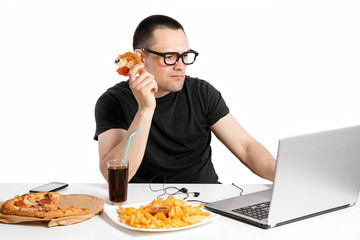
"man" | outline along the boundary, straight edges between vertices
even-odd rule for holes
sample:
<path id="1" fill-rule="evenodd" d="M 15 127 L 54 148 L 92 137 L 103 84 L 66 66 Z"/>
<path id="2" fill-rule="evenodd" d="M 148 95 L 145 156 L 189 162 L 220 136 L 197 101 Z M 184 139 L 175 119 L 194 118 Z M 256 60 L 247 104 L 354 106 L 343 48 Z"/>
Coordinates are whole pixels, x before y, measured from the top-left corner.
<path id="1" fill-rule="evenodd" d="M 117 84 L 105 92 L 99 99 L 96 105 L 95 112 L 97 127 L 95 137 L 98 142 L 101 172 L 107 180 L 107 161 L 124 157 L 127 144 L 130 134 L 140 127 L 142 128 L 132 138 L 127 158 L 129 162 L 129 182 L 148 182 L 155 176 L 160 173 L 166 176 L 166 182 L 182 182 L 215 183 L 219 181 L 211 160 L 211 132 L 244 164 L 257 175 L 269 180 L 273 180 L 275 164 L 275 160 L 267 150 L 246 132 L 231 114 L 220 93 L 213 87 L 205 81 L 185 76 L 186 68 L 196 60 L 197 52 L 190 49 L 189 44 L 182 25 L 170 17 L 159 15 L 154 15 L 143 20 L 136 29 L 133 40 L 134 53 L 139 57 L 143 64 L 136 65 L 130 69 L 129 80 Z M 143 67 L 145 72 L 136 74 Z"/>

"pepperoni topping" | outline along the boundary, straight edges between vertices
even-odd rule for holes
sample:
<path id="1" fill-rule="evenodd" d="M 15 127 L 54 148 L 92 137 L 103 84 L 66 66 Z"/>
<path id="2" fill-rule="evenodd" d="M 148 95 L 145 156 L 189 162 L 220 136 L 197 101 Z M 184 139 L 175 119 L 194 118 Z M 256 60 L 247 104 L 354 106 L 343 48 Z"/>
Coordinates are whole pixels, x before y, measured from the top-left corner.
<path id="1" fill-rule="evenodd" d="M 130 69 L 128 68 L 130 67 L 125 66 L 117 69 L 118 74 L 123 75 L 125 75 L 125 77 L 128 73 Z"/>
<path id="2" fill-rule="evenodd" d="M 48 198 L 44 198 L 46 199 L 42 199 L 41 198 L 40 203 L 44 205 L 45 204 L 50 204 L 52 200 Z"/>
<path id="3" fill-rule="evenodd" d="M 18 207 L 23 207 L 27 205 L 25 204 L 21 201 L 16 201 L 15 200 L 14 205 Z"/>

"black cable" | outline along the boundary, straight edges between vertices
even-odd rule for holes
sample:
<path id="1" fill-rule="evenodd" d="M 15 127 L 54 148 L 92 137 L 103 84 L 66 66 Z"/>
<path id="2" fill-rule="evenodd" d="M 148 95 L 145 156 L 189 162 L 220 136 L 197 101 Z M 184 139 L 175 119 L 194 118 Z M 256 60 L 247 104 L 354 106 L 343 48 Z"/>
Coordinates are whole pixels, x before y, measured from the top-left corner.
<path id="1" fill-rule="evenodd" d="M 150 180 L 149 185 L 150 190 L 154 192 L 164 191 L 164 193 L 160 195 L 159 195 L 155 198 L 160 198 L 162 196 L 166 194 L 165 185 L 166 179 L 166 175 L 164 173 L 160 173 L 156 175 Z M 160 175 L 163 175 L 164 176 L 163 187 L 162 189 L 158 189 L 156 190 L 152 189 L 151 185 L 153 180 Z"/>
<path id="2" fill-rule="evenodd" d="M 180 189 L 174 186 L 170 186 L 165 188 L 166 176 L 164 173 L 159 173 L 152 178 L 149 183 L 149 187 L 151 191 L 156 192 L 162 191 L 164 192 L 156 197 L 157 198 L 159 198 L 167 194 L 167 195 L 172 196 L 179 194 L 186 194 L 186 197 L 182 199 L 184 200 L 187 199 L 189 197 L 189 193 L 194 193 L 194 197 L 197 197 L 201 194 L 198 192 L 189 192 L 188 189 L 184 188 L 182 188 Z M 160 175 L 164 175 L 164 179 L 162 189 L 153 189 L 151 185 L 153 180 Z M 174 189 L 177 191 L 173 193 L 168 192 L 169 189 Z"/>
<path id="3" fill-rule="evenodd" d="M 241 190 L 240 194 L 241 196 L 244 190 L 240 187 L 233 183 L 232 184 L 232 185 Z"/>

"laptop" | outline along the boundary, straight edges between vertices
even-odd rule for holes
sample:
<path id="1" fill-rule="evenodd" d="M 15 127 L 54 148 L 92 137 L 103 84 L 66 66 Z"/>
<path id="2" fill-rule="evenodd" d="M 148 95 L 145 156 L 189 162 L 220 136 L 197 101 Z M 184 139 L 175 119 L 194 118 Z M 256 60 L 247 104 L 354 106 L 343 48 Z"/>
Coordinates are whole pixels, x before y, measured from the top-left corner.
<path id="1" fill-rule="evenodd" d="M 205 204 L 206 208 L 212 211 L 265 229 L 278 226 L 322 214 L 352 206 L 358 201 L 360 182 L 360 126 L 345 128 L 302 135 L 280 139 L 278 149 L 274 181 L 271 189 Z"/>

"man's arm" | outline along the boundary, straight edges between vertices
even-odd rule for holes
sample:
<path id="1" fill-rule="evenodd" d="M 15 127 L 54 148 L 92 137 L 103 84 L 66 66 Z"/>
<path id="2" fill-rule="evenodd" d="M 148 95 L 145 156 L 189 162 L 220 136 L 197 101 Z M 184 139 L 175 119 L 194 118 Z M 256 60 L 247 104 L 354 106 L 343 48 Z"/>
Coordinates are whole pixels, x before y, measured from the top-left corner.
<path id="1" fill-rule="evenodd" d="M 139 127 L 141 127 L 140 131 L 135 134 L 132 138 L 127 157 L 127 159 L 129 162 L 129 182 L 133 176 L 134 176 L 142 161 L 144 154 L 148 137 L 152 117 L 152 113 L 146 113 L 138 112 L 135 117 L 130 127 L 127 131 L 123 129 L 111 129 L 105 132 L 101 133 L 98 137 L 98 146 L 100 162 L 100 170 L 105 179 L 107 180 L 107 161 L 114 159 L 123 159 L 125 155 L 128 140 L 131 133 L 135 131 Z"/>
<path id="2" fill-rule="evenodd" d="M 267 150 L 249 134 L 245 130 L 230 113 L 224 117 L 219 120 L 213 125 L 210 128 L 218 139 L 245 165 L 253 172 L 259 176 L 268 180 L 273 181 L 275 169 L 275 160 Z"/>
<path id="3" fill-rule="evenodd" d="M 138 103 L 138 110 L 128 130 L 120 129 L 110 129 L 98 135 L 98 146 L 100 162 L 99 163 L 100 170 L 105 179 L 107 180 L 107 161 L 114 159 L 123 159 L 125 155 L 128 140 L 130 135 L 140 127 L 141 127 L 140 131 L 135 134 L 132 138 L 127 157 L 129 164 L 129 182 L 136 173 L 142 161 L 144 154 L 147 142 L 151 124 L 156 105 L 156 102 L 154 94 L 157 90 L 157 84 L 152 75 L 145 71 L 138 76 L 136 76 L 137 71 L 145 66 L 141 65 L 136 65 L 129 70 L 129 85 Z"/>

